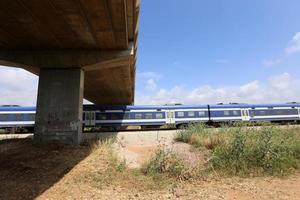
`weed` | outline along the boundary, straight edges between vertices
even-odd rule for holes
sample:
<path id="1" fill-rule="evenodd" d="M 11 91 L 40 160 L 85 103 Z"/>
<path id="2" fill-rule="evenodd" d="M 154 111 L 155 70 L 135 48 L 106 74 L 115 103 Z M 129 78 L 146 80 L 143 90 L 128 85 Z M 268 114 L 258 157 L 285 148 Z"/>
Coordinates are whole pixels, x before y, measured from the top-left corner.
<path id="1" fill-rule="evenodd" d="M 178 134 L 175 140 L 178 141 L 188 143 L 192 145 L 197 148 L 201 147 L 202 146 L 206 147 L 208 149 L 213 149 L 218 145 L 224 141 L 223 137 L 218 133 L 211 130 L 203 123 L 196 123 L 188 126 L 187 129 L 182 129 Z"/>
<path id="2" fill-rule="evenodd" d="M 181 131 L 175 140 L 191 144 L 195 147 L 204 147 L 209 150 L 211 150 L 211 157 L 208 164 L 208 168 L 211 170 L 217 170 L 224 173 L 235 175 L 260 174 L 281 175 L 287 173 L 293 169 L 299 168 L 300 164 L 300 132 L 298 128 L 290 127 L 278 127 L 266 122 L 260 122 L 253 124 L 247 124 L 240 122 L 236 122 L 229 127 L 223 124 L 220 128 L 212 129 L 203 124 L 195 124 L 191 125 L 186 129 Z"/>
<path id="3" fill-rule="evenodd" d="M 238 128 L 234 134 L 231 134 L 226 143 L 223 143 L 215 148 L 212 153 L 212 158 L 210 161 L 210 166 L 214 169 L 220 170 L 226 173 L 236 175 L 246 175 L 251 173 L 260 174 L 281 175 L 286 173 L 293 169 L 299 168 L 300 159 L 299 158 L 300 141 L 297 135 L 298 133 L 291 129 L 283 129 L 273 126 L 266 126 L 258 128 Z"/>
<path id="4" fill-rule="evenodd" d="M 147 162 L 142 166 L 142 171 L 143 173 L 151 176 L 155 176 L 159 175 L 166 174 L 171 177 L 180 178 L 184 178 L 186 175 L 183 173 L 186 171 L 186 167 L 181 159 L 179 159 L 177 155 L 170 150 L 161 147 L 156 150 L 156 151 L 153 157 Z"/>

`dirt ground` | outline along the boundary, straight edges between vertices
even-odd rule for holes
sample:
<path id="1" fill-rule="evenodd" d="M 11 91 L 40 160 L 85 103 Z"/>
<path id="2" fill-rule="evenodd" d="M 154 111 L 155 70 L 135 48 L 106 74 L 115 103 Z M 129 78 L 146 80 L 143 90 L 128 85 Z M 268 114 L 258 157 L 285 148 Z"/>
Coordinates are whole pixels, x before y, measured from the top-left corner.
<path id="1" fill-rule="evenodd" d="M 210 200 L 227 199 L 237 199 L 241 200 L 258 199 L 289 199 L 293 200 L 300 199 L 300 173 L 296 173 L 287 177 L 280 178 L 276 177 L 235 178 L 220 178 L 216 177 L 205 180 L 197 181 L 174 181 L 160 180 L 165 183 L 162 185 L 148 177 L 137 174 L 135 170 L 130 174 L 118 173 L 120 174 L 111 173 L 109 166 L 109 153 L 103 150 L 96 152 L 92 152 L 89 145 L 76 147 L 53 145 L 34 145 L 30 139 L 25 139 L 21 140 L 16 140 L 0 141 L 0 200 L 13 199 L 70 199 L 206 199 Z M 157 147 L 154 145 L 143 146 L 135 145 L 127 145 L 122 147 L 124 151 L 124 155 L 128 155 L 137 167 L 146 160 Z M 191 154 L 187 145 L 175 144 L 171 148 L 178 149 L 183 149 L 179 153 L 192 162 L 196 159 Z"/>

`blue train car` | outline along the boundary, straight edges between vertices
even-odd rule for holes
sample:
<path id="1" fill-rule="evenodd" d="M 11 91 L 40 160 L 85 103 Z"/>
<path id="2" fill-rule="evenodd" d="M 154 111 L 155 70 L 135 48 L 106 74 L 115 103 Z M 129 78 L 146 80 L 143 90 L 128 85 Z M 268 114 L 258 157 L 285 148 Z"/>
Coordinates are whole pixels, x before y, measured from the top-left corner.
<path id="1" fill-rule="evenodd" d="M 270 121 L 274 122 L 279 121 L 300 121 L 300 103 L 288 103 L 286 104 L 242 104 L 214 105 L 210 105 L 209 108 L 210 117 L 210 121 L 216 122 L 239 121 Z"/>
<path id="2" fill-rule="evenodd" d="M 259 121 L 263 120 L 268 121 L 294 121 L 299 120 L 300 114 L 300 104 L 294 103 L 291 103 L 287 104 L 266 104 L 252 105 L 248 105 L 248 107 L 246 110 L 249 117 L 249 121 Z"/>
<path id="3" fill-rule="evenodd" d="M 208 107 L 206 106 L 104 106 L 84 105 L 84 123 L 86 127 L 91 126 L 120 126 L 139 125 L 143 125 L 147 126 L 154 125 L 159 126 L 169 124 L 175 124 L 177 125 L 200 121 L 206 122 L 209 120 Z"/>
<path id="4" fill-rule="evenodd" d="M 84 112 L 83 119 L 85 127 L 102 126 L 102 127 L 109 126 L 119 126 L 140 125 L 162 125 L 166 123 L 166 108 L 157 106 L 106 106 L 84 105 Z"/>
<path id="5" fill-rule="evenodd" d="M 0 128 L 10 128 L 15 127 L 13 128 L 26 127 L 34 127 L 35 121 L 35 107 L 28 107 L 10 106 L 0 106 Z"/>
<path id="6" fill-rule="evenodd" d="M 227 105 L 221 104 L 219 105 L 209 105 L 210 121 L 215 122 L 237 121 L 249 121 L 249 117 L 248 119 L 244 114 L 244 110 L 248 109 L 247 108 L 247 104 L 229 104 Z"/>

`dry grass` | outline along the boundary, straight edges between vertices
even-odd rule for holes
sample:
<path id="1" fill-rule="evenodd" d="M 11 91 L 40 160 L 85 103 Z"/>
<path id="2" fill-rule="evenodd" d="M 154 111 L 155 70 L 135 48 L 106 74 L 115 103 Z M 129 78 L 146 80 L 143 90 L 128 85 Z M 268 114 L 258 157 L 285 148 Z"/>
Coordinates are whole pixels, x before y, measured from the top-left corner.
<path id="1" fill-rule="evenodd" d="M 202 142 L 201 142 L 204 147 L 209 150 L 213 150 L 214 149 L 218 146 L 224 143 L 225 141 L 224 137 L 220 135 L 212 135 L 212 136 L 204 138 L 203 138 Z"/>
<path id="2" fill-rule="evenodd" d="M 12 141 L 0 145 L 0 199 L 36 199 L 40 200 L 49 199 L 162 199 L 212 199 L 216 200 L 227 199 L 236 199 L 247 200 L 249 196 L 253 199 L 298 199 L 299 195 L 300 174 L 282 179 L 274 177 L 262 177 L 243 179 L 235 177 L 231 178 L 203 177 L 193 177 L 187 181 L 168 176 L 164 173 L 154 176 L 145 175 L 140 169 L 132 170 L 126 167 L 126 162 L 117 158 L 111 145 L 115 141 L 111 140 L 92 143 L 90 145 L 73 147 L 65 146 L 37 146 L 33 144 L 30 139 L 23 141 Z M 193 153 L 198 156 L 199 150 L 195 150 L 183 155 L 185 157 Z M 180 155 L 178 146 L 176 146 L 176 152 L 171 152 Z M 185 165 L 190 163 L 183 159 Z M 165 169 L 170 169 L 168 164 Z M 199 175 L 199 172 L 192 175 Z M 200 148 L 205 150 L 205 146 Z M 183 145 L 189 147 L 189 145 L 185 144 Z"/>
<path id="3" fill-rule="evenodd" d="M 157 190 L 163 188 L 169 184 L 170 180 L 164 178 L 164 175 L 155 178 L 148 176 L 144 175 L 140 169 L 132 169 L 128 168 L 125 160 L 120 160 L 115 152 L 112 147 L 114 140 L 108 140 L 106 141 L 101 141 L 94 143 L 91 147 L 91 153 L 89 157 L 86 161 L 86 167 L 79 177 L 76 178 L 76 182 L 80 184 L 90 185 L 95 188 L 100 189 L 111 187 L 124 187 L 130 189 L 134 188 L 138 190 Z"/>

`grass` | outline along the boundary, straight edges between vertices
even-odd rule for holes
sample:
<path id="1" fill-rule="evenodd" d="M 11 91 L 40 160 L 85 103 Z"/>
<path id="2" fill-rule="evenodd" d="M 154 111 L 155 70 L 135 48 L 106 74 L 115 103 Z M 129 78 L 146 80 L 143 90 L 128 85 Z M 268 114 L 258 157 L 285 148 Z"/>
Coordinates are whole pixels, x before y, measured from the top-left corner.
<path id="1" fill-rule="evenodd" d="M 239 123 L 231 127 L 224 126 L 218 129 L 209 129 L 205 124 L 196 124 L 190 125 L 187 129 L 180 132 L 176 140 L 188 143 L 197 148 L 204 147 L 211 150 L 211 157 L 208 164 L 208 168 L 211 170 L 230 175 L 248 175 L 252 174 L 256 175 L 260 175 L 264 174 L 269 175 L 283 175 L 300 168 L 300 132 L 299 128 L 292 127 L 282 128 L 269 124 L 263 124 L 259 127 L 254 126 L 246 127 L 243 124 Z"/>
<path id="2" fill-rule="evenodd" d="M 160 190 L 169 186 L 177 181 L 188 180 L 199 180 L 213 176 L 214 174 L 236 176 L 285 175 L 300 168 L 300 129 L 294 127 L 280 128 L 269 124 L 258 127 L 254 126 L 246 127 L 242 124 L 235 124 L 231 127 L 223 126 L 217 129 L 209 128 L 203 124 L 194 124 L 185 129 L 180 131 L 176 140 L 191 144 L 196 152 L 205 149 L 209 156 L 207 162 L 192 167 L 169 148 L 162 146 L 158 148 L 151 158 L 139 169 L 129 169 L 125 160 L 120 160 L 113 149 L 114 140 L 99 141 L 91 145 L 91 153 L 88 158 L 85 171 L 81 172 L 76 180 L 80 183 L 86 183 L 97 189 L 105 187 L 117 187 L 121 186 L 130 190 L 133 188 L 140 191 L 149 190 Z"/>
<path id="3" fill-rule="evenodd" d="M 170 150 L 165 147 L 161 146 L 156 150 L 156 151 L 152 157 L 151 156 L 150 160 L 145 163 L 144 164 L 141 169 L 144 174 L 154 177 L 160 176 L 164 174 L 168 176 L 169 177 L 173 178 L 182 179 L 180 180 L 186 179 L 190 176 L 188 172 L 189 172 L 188 168 L 185 164 L 182 159 L 181 159 L 174 153 Z"/>
<path id="4" fill-rule="evenodd" d="M 224 135 L 219 132 L 214 130 L 215 129 L 209 129 L 208 126 L 202 123 L 197 123 L 199 124 L 191 124 L 185 129 L 180 130 L 180 131 L 178 135 L 175 139 L 177 141 L 188 143 L 190 144 L 196 148 L 203 146 L 204 146 L 208 149 L 213 149 L 218 145 L 224 141 Z"/>
<path id="5" fill-rule="evenodd" d="M 79 176 L 76 179 L 76 183 L 85 185 L 89 185 L 97 189 L 102 189 L 106 187 L 117 187 L 121 186 L 127 188 L 130 190 L 133 188 L 137 190 L 158 190 L 166 187 L 171 184 L 171 180 L 164 174 L 160 174 L 162 175 L 153 177 L 145 174 L 141 169 L 132 169 L 128 168 L 125 160 L 120 160 L 117 155 L 113 148 L 113 145 L 115 141 L 114 139 L 108 139 L 110 140 L 100 141 L 92 144 L 90 150 L 90 155 L 86 161 L 85 160 L 86 166 L 85 171 L 81 172 Z"/>

